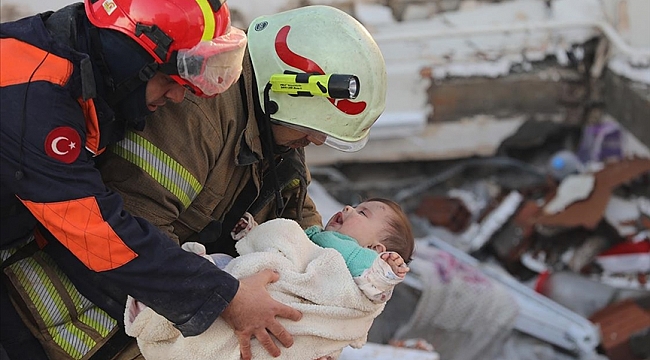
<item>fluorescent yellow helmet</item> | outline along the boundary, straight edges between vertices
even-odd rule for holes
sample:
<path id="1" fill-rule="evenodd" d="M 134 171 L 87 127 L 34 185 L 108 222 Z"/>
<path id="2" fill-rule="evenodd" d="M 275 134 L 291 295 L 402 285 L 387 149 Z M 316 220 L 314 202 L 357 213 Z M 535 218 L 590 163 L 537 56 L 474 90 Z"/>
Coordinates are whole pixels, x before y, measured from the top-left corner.
<path id="1" fill-rule="evenodd" d="M 248 46 L 255 74 L 262 109 L 274 120 L 285 125 L 315 130 L 327 136 L 326 144 L 344 151 L 357 151 L 366 144 L 370 128 L 384 110 L 387 78 L 384 59 L 377 45 L 364 26 L 351 16 L 333 7 L 317 5 L 303 7 L 271 15 L 258 17 L 250 25 L 248 31 Z M 268 102 L 263 101 L 268 92 Z"/>

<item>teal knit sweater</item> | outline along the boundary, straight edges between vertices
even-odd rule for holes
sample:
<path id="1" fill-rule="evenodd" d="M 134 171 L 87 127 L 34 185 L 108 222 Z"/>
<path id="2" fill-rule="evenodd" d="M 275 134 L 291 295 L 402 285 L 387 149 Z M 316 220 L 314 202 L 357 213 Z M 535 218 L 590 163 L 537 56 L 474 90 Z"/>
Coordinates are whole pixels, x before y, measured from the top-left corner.
<path id="1" fill-rule="evenodd" d="M 373 263 L 379 254 L 373 250 L 360 246 L 355 239 L 346 235 L 333 231 L 324 231 L 318 226 L 312 226 L 305 230 L 308 237 L 316 244 L 324 248 L 333 248 L 341 253 L 350 272 L 353 277 L 360 276 L 366 269 L 370 268 Z"/>

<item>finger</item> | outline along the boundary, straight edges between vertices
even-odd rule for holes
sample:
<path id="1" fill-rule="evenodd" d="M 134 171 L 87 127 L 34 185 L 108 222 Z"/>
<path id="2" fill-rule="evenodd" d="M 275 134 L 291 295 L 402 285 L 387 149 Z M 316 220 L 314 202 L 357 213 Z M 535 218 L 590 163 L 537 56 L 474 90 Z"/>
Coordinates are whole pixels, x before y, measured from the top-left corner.
<path id="1" fill-rule="evenodd" d="M 240 347 L 240 351 L 241 359 L 244 360 L 251 360 L 252 356 L 250 335 L 246 335 L 241 334 L 237 335 Z"/>
<path id="2" fill-rule="evenodd" d="M 255 336 L 261 344 L 271 356 L 276 357 L 280 356 L 281 352 L 271 337 L 265 329 L 256 332 Z"/>
<path id="3" fill-rule="evenodd" d="M 259 272 L 258 273 L 259 275 L 260 273 L 263 278 L 266 285 L 267 284 L 273 283 L 279 280 L 279 273 L 276 272 L 270 269 L 266 269 Z"/>
<path id="4" fill-rule="evenodd" d="M 270 331 L 280 342 L 284 347 L 288 348 L 293 345 L 293 337 L 279 322 L 275 322 L 275 323 L 268 327 L 268 331 Z"/>
<path id="5" fill-rule="evenodd" d="M 278 309 L 276 315 L 277 316 L 284 318 L 295 321 L 299 321 L 302 317 L 302 313 L 299 311 L 287 305 L 278 302 Z"/>

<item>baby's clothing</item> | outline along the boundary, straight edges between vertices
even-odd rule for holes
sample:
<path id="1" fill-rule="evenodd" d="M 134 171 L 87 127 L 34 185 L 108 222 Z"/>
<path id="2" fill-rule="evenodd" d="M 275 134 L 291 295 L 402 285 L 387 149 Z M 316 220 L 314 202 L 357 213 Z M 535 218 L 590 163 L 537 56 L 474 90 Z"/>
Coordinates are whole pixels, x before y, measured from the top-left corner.
<path id="1" fill-rule="evenodd" d="M 401 282 L 403 279 L 396 275 L 391 268 L 380 256 L 376 251 L 360 246 L 354 238 L 335 231 L 327 231 L 317 226 L 312 226 L 305 230 L 308 237 L 316 244 L 324 248 L 332 248 L 338 251 L 342 255 L 349 270 L 355 282 L 366 296 L 372 301 L 376 303 L 386 302 L 391 297 L 394 286 Z"/>
<path id="2" fill-rule="evenodd" d="M 370 268 L 379 254 L 375 251 L 367 248 L 361 247 L 354 238 L 335 231 L 326 231 L 317 226 L 312 226 L 304 231 L 310 239 L 319 246 L 326 248 L 332 248 L 338 251 L 343 257 L 350 272 L 353 277 L 358 277 L 366 270 Z"/>

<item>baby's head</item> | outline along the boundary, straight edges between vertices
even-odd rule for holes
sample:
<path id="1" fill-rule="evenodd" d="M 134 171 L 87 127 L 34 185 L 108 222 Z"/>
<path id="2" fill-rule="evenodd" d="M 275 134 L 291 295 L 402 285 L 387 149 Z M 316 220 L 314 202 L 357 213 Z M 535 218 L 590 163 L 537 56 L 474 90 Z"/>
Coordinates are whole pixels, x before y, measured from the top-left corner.
<path id="1" fill-rule="evenodd" d="M 372 198 L 361 203 L 355 207 L 345 206 L 343 210 L 333 215 L 326 225 L 325 230 L 338 232 L 354 238 L 360 245 L 374 250 L 378 252 L 391 251 L 397 252 L 406 262 L 410 261 L 414 248 L 414 239 L 410 223 L 406 215 L 398 204 L 391 200 L 380 198 Z"/>

